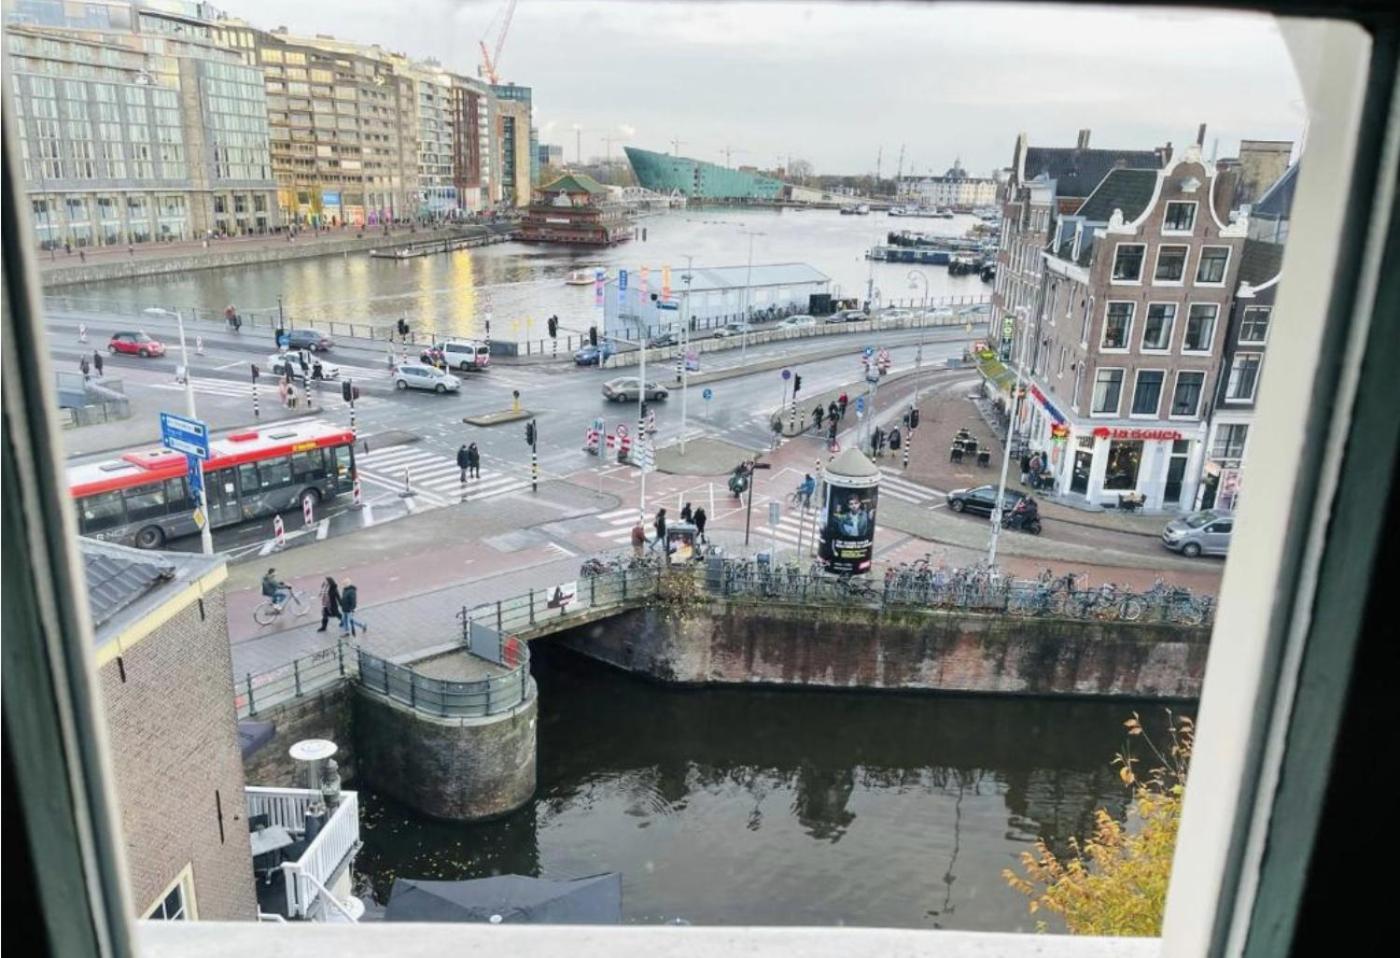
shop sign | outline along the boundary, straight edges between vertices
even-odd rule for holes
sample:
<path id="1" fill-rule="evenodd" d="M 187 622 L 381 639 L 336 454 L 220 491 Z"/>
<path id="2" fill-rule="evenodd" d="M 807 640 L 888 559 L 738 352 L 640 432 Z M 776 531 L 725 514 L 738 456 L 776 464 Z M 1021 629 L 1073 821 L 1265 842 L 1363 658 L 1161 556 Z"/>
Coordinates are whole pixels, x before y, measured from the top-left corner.
<path id="1" fill-rule="evenodd" d="M 1157 441 L 1175 441 L 1184 438 L 1178 430 L 1167 429 L 1129 428 L 1100 426 L 1095 428 L 1092 433 L 1095 438 L 1104 438 L 1126 440 Z"/>
<path id="2" fill-rule="evenodd" d="M 1030 393 L 1046 411 L 1056 423 L 1065 423 L 1066 419 L 1062 413 L 1053 405 L 1039 388 L 1032 384 L 1030 387 Z"/>
<path id="3" fill-rule="evenodd" d="M 1060 421 L 1051 425 L 1050 435 L 1052 440 L 1058 442 L 1063 442 L 1068 439 L 1070 430 L 1068 426 Z"/>

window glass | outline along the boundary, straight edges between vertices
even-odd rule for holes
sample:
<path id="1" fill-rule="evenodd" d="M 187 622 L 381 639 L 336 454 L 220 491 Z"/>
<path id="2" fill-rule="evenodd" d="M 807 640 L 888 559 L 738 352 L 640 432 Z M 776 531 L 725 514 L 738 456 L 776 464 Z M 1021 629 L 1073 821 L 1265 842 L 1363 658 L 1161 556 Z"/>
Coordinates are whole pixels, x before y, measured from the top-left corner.
<path id="1" fill-rule="evenodd" d="M 1257 354 L 1242 353 L 1235 356 L 1231 366 L 1227 387 L 1227 399 L 1236 400 L 1251 400 L 1254 396 L 1260 365 L 1261 357 Z"/>
<path id="2" fill-rule="evenodd" d="M 1193 304 L 1190 308 L 1182 347 L 1183 351 L 1207 352 L 1211 349 L 1218 310 L 1218 306 L 1214 304 Z"/>
<path id="3" fill-rule="evenodd" d="M 1196 280 L 1197 283 L 1224 283 L 1230 251 L 1228 247 L 1212 247 L 1202 247 Z"/>
<path id="4" fill-rule="evenodd" d="M 1195 416 L 1199 409 L 1199 404 L 1205 373 L 1196 371 L 1192 372 L 1183 371 L 1178 373 L 1173 396 L 1171 416 Z"/>
<path id="5" fill-rule="evenodd" d="M 1108 490 L 1131 490 L 1136 488 L 1138 472 L 1141 460 L 1143 442 L 1139 440 L 1115 440 L 1109 443 L 1109 452 L 1105 474 L 1104 488 Z"/>
<path id="6" fill-rule="evenodd" d="M 1132 302 L 1110 302 L 1107 307 L 1102 344 L 1103 349 L 1127 349 L 1134 306 Z"/>
<path id="7" fill-rule="evenodd" d="M 253 463 L 245 463 L 238 467 L 240 491 L 245 496 L 258 492 L 260 488 L 257 465 Z"/>
<path id="8" fill-rule="evenodd" d="M 259 464 L 258 473 L 261 484 L 260 488 L 265 491 L 286 487 L 292 483 L 292 476 L 290 458 L 283 458 L 265 461 Z"/>
<path id="9" fill-rule="evenodd" d="M 1141 276 L 1145 247 L 1141 244 L 1119 244 L 1116 250 L 1112 277 L 1114 281 L 1138 281 Z"/>
<path id="10" fill-rule="evenodd" d="M 322 448 L 294 454 L 291 459 L 291 465 L 292 473 L 298 482 L 304 482 L 323 479 L 325 475 L 325 465 Z"/>
<path id="11" fill-rule="evenodd" d="M 1242 457 L 1248 430 L 1248 424 L 1241 423 L 1237 424 L 1222 424 L 1218 426 L 1212 454 L 1215 458 L 1228 459 L 1238 459 Z"/>
<path id="12" fill-rule="evenodd" d="M 1196 206 L 1195 202 L 1168 202 L 1163 221 L 1163 229 L 1167 231 L 1180 232 L 1188 232 L 1193 229 Z"/>
<path id="13" fill-rule="evenodd" d="M 1158 282 L 1179 282 L 1183 279 L 1188 250 L 1186 246 L 1164 246 L 1159 249 L 1154 279 Z"/>
<path id="14" fill-rule="evenodd" d="M 185 478 L 174 478 L 165 481 L 165 494 L 169 511 L 173 513 L 192 508 L 187 491 Z M 206 486 L 211 485 L 214 477 L 206 477 Z"/>
<path id="15" fill-rule="evenodd" d="M 1096 374 L 1092 406 L 1091 411 L 1095 413 L 1117 413 L 1123 378 L 1123 369 L 1098 369 Z"/>
<path id="16" fill-rule="evenodd" d="M 1177 304 L 1149 304 L 1143 332 L 1142 350 L 1169 350 Z"/>
<path id="17" fill-rule="evenodd" d="M 124 506 L 121 492 L 115 491 L 84 498 L 79 502 L 80 510 L 80 525 L 82 533 L 88 533 L 111 529 L 124 523 Z"/>
<path id="18" fill-rule="evenodd" d="M 1248 307 L 1244 311 L 1240 329 L 1239 338 L 1240 343 L 1262 344 L 1266 342 L 1271 312 L 1271 307 Z"/>
<path id="19" fill-rule="evenodd" d="M 1156 415 L 1158 408 L 1164 377 L 1164 372 L 1159 370 L 1143 370 L 1138 372 L 1131 411 L 1135 415 Z"/>
<path id="20" fill-rule="evenodd" d="M 168 510 L 164 483 L 159 482 L 127 489 L 125 493 L 125 505 L 129 523 L 167 515 Z"/>
<path id="21" fill-rule="evenodd" d="M 1207 532 L 1224 534 L 1232 532 L 1233 522 L 1230 520 L 1216 522 L 1207 528 Z"/>

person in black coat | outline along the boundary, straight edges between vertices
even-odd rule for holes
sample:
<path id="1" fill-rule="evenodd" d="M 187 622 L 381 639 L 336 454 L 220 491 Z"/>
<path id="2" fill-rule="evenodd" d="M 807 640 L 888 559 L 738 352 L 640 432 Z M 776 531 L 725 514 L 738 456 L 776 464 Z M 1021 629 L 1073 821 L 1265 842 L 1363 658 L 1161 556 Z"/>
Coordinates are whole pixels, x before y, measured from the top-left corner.
<path id="1" fill-rule="evenodd" d="M 324 580 L 320 590 L 321 608 L 321 623 L 318 632 L 325 632 L 332 617 L 339 619 L 341 615 L 340 594 L 338 586 L 335 580 L 328 576 Z"/>
<path id="2" fill-rule="evenodd" d="M 697 540 L 705 542 L 709 541 L 705 537 L 705 528 L 707 520 L 707 515 L 703 506 L 695 509 L 692 518 L 697 530 Z"/>

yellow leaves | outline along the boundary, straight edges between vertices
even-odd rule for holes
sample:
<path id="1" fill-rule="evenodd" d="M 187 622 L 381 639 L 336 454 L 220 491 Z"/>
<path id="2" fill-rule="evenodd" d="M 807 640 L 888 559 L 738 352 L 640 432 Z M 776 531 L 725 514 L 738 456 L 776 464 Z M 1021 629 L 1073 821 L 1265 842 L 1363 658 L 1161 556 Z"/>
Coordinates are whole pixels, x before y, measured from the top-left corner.
<path id="1" fill-rule="evenodd" d="M 1125 764 L 1119 771 L 1119 776 L 1122 782 L 1127 785 L 1133 784 L 1135 780 L 1135 777 L 1130 768 Z"/>

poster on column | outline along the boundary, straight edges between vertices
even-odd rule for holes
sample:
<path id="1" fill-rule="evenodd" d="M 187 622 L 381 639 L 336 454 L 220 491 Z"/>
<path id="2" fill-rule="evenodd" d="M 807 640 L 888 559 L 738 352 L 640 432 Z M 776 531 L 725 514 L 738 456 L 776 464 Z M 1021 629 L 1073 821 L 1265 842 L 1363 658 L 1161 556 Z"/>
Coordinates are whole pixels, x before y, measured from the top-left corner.
<path id="1" fill-rule="evenodd" d="M 595 269 L 595 307 L 601 308 L 604 303 L 604 280 L 605 274 L 602 268 Z"/>
<path id="2" fill-rule="evenodd" d="M 823 503 L 821 521 L 822 534 L 821 555 L 831 572 L 839 574 L 857 574 L 869 571 L 872 563 L 878 493 L 878 487 L 873 485 L 857 487 L 843 486 L 828 476 Z"/>

